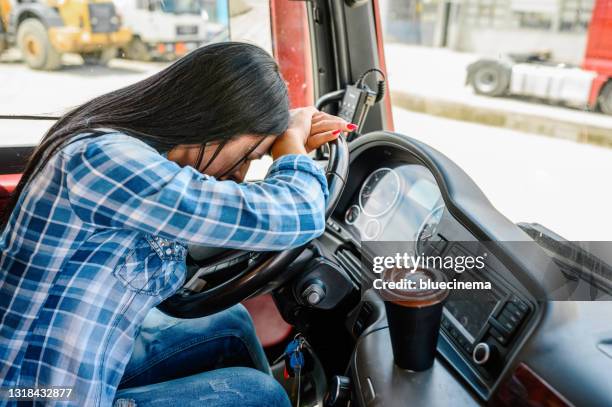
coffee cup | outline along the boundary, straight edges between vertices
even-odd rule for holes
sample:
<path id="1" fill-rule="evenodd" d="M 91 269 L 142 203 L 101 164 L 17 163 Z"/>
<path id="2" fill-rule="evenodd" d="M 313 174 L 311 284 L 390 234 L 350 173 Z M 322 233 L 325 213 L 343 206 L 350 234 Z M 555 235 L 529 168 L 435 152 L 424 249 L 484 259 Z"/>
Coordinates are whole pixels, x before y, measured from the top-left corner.
<path id="1" fill-rule="evenodd" d="M 446 288 L 441 289 L 437 287 L 438 283 L 447 281 L 443 272 L 431 269 L 403 270 L 393 269 L 385 276 L 387 281 L 402 282 L 401 288 L 387 290 L 383 293 L 395 364 L 400 368 L 415 371 L 423 371 L 429 369 L 433 364 L 435 355 L 444 302 L 448 296 L 449 292 Z"/>

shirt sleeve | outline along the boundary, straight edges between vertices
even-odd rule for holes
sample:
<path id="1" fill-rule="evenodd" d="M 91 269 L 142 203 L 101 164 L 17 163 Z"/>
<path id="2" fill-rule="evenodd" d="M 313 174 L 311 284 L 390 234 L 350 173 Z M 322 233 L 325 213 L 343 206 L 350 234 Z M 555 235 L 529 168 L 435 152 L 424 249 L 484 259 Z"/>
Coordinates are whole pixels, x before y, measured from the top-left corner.
<path id="1" fill-rule="evenodd" d="M 182 167 L 166 159 L 140 141 L 125 141 L 131 137 L 102 137 L 70 153 L 64 152 L 64 167 L 70 203 L 77 216 L 83 221 L 97 227 L 130 229 L 192 244 L 252 250 L 280 250 L 302 245 L 322 234 L 325 227 L 325 204 L 328 194 L 327 184 L 323 173 L 310 158 L 300 155 L 288 155 L 275 160 L 263 181 L 252 183 L 237 183 L 233 181 L 220 181 L 200 173 L 190 166 Z"/>

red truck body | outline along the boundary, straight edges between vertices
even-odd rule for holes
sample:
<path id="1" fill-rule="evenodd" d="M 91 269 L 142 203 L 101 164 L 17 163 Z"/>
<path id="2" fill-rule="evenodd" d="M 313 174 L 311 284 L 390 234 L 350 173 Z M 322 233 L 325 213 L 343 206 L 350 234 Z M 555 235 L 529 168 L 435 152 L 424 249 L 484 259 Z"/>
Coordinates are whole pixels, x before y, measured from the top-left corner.
<path id="1" fill-rule="evenodd" d="M 594 80 L 592 84 L 589 99 L 589 103 L 593 108 L 597 103 L 598 97 L 603 86 L 612 76 L 612 0 L 597 0 L 594 7 L 588 33 L 587 46 L 584 61 L 582 65 L 583 69 L 597 72 L 598 76 Z"/>

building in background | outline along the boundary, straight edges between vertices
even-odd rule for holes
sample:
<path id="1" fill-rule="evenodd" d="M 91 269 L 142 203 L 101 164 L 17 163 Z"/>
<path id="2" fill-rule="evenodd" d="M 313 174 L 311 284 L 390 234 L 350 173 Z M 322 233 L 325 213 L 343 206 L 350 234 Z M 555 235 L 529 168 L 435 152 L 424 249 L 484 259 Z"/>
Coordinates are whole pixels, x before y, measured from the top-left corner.
<path id="1" fill-rule="evenodd" d="M 385 20 L 386 40 L 426 46 L 444 46 L 457 50 L 495 56 L 506 53 L 516 53 L 550 50 L 555 60 L 578 64 L 582 62 L 586 45 L 587 31 L 595 0 L 456 0 L 452 1 L 440 0 L 381 0 L 381 11 Z"/>

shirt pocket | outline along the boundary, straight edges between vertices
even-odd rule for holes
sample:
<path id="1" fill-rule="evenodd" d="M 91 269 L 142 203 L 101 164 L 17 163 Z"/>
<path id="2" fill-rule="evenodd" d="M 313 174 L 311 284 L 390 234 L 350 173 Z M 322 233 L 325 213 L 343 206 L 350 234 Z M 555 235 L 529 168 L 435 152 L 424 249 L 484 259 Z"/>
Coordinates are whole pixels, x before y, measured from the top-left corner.
<path id="1" fill-rule="evenodd" d="M 181 286 L 184 280 L 186 272 L 186 265 L 185 265 L 187 249 L 185 245 L 156 236 L 147 235 L 136 240 L 135 244 L 126 254 L 114 271 L 114 275 L 126 288 L 139 294 L 166 297 L 177 291 Z"/>

